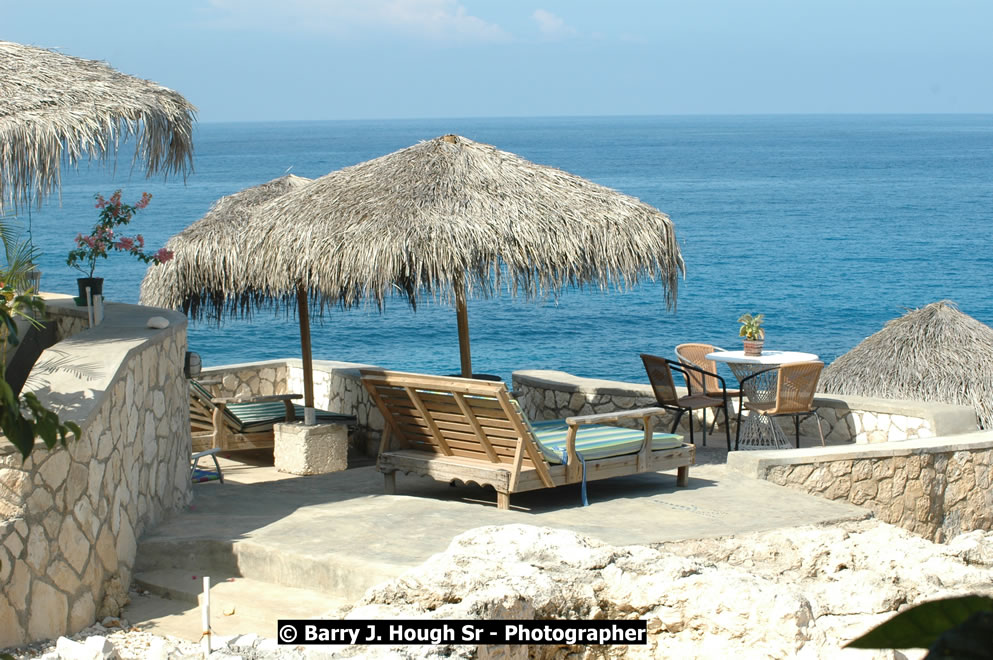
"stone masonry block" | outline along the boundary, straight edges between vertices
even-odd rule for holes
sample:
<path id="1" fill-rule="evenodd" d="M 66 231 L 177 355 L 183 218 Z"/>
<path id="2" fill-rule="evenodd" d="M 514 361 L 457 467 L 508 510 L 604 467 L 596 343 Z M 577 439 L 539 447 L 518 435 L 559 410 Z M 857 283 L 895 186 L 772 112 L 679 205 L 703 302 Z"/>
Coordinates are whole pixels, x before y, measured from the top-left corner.
<path id="1" fill-rule="evenodd" d="M 307 426 L 300 422 L 290 422 L 275 425 L 274 465 L 278 471 L 301 475 L 322 474 L 347 469 L 347 426 L 340 424 L 322 424 Z"/>

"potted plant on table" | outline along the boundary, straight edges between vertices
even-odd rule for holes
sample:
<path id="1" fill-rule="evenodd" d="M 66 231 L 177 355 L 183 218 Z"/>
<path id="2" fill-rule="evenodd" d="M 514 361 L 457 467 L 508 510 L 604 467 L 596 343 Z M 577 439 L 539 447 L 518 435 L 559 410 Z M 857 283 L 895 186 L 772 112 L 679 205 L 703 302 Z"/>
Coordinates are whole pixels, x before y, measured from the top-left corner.
<path id="1" fill-rule="evenodd" d="M 744 339 L 744 352 L 746 356 L 761 356 L 764 342 L 764 330 L 761 326 L 764 319 L 764 314 L 751 315 L 749 312 L 739 317 L 738 322 L 742 324 L 738 335 Z"/>
<path id="2" fill-rule="evenodd" d="M 145 253 L 144 248 L 144 239 L 140 234 L 133 237 L 116 234 L 117 228 L 128 225 L 137 211 L 146 208 L 152 196 L 148 192 L 143 193 L 141 199 L 132 206 L 121 202 L 122 190 L 116 190 L 108 200 L 101 195 L 96 195 L 96 208 L 100 209 L 99 220 L 89 235 L 78 234 L 75 240 L 76 247 L 68 253 L 67 265 L 75 268 L 87 276 L 77 279 L 79 294 L 77 304 L 86 305 L 86 289 L 89 288 L 91 295 L 102 295 L 103 278 L 93 277 L 98 258 L 107 258 L 109 252 L 114 250 L 129 253 L 146 263 L 163 263 L 172 258 L 173 253 L 164 247 L 153 253 Z"/>

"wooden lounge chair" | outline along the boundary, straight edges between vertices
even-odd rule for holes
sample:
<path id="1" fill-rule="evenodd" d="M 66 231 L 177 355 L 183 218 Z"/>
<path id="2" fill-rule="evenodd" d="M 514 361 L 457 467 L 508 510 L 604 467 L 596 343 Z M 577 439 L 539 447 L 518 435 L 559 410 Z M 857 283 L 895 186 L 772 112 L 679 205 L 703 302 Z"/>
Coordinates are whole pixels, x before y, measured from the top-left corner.
<path id="1" fill-rule="evenodd" d="M 395 472 L 400 471 L 428 476 L 443 482 L 462 481 L 495 488 L 498 509 L 509 509 L 510 494 L 643 472 L 677 469 L 677 486 L 687 486 L 689 466 L 694 463 L 695 448 L 682 442 L 682 436 L 652 432 L 653 418 L 666 412 L 659 407 L 530 423 L 502 383 L 459 378 L 363 369 L 361 379 L 386 420 L 377 463 L 385 478 L 386 493 L 395 493 Z M 609 425 L 620 419 L 642 419 L 644 431 Z"/>
<path id="2" fill-rule="evenodd" d="M 274 446 L 273 426 L 277 423 L 303 418 L 304 408 L 291 402 L 295 399 L 303 398 L 301 394 L 252 395 L 237 397 L 215 397 L 195 380 L 190 380 L 190 412 L 193 452 L 199 452 L 208 449 L 237 450 L 257 448 L 270 448 Z M 317 423 L 335 423 L 354 424 L 357 419 L 353 416 L 317 410 Z"/>

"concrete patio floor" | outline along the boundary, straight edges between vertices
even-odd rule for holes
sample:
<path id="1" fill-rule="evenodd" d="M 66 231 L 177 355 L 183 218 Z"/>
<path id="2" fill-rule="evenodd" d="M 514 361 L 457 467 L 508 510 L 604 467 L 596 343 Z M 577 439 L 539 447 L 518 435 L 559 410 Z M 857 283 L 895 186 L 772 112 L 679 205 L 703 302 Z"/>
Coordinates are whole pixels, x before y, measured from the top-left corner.
<path id="1" fill-rule="evenodd" d="M 178 587 L 151 586 L 152 591 L 177 597 L 177 589 L 191 591 L 194 604 L 196 576 L 214 575 L 217 581 L 237 582 L 268 594 L 281 588 L 328 596 L 330 602 L 342 607 L 359 599 L 370 586 L 399 575 L 446 548 L 457 534 L 486 525 L 524 524 L 569 529 L 615 545 L 650 544 L 680 539 L 716 537 L 777 528 L 864 518 L 872 514 L 851 504 L 828 501 L 726 471 L 726 451 L 719 447 L 701 448 L 687 488 L 676 487 L 675 472 L 635 475 L 589 483 L 589 507 L 582 507 L 578 485 L 512 495 L 510 512 L 496 509 L 494 491 L 474 486 L 451 486 L 420 477 L 398 475 L 396 495 L 383 495 L 383 478 L 371 463 L 332 474 L 301 477 L 279 473 L 271 464 L 271 453 L 233 455 L 222 459 L 226 483 L 195 484 L 193 506 L 146 533 L 139 542 L 136 583 L 178 581 Z M 276 618 L 289 618 L 278 602 L 240 625 L 266 629 L 232 629 L 272 636 Z M 132 606 L 129 616 L 132 623 L 156 625 L 156 610 Z M 257 599 L 248 592 L 236 596 L 243 605 Z M 325 612 L 313 611 L 305 616 L 318 616 Z M 290 599 L 302 602 L 300 593 Z"/>

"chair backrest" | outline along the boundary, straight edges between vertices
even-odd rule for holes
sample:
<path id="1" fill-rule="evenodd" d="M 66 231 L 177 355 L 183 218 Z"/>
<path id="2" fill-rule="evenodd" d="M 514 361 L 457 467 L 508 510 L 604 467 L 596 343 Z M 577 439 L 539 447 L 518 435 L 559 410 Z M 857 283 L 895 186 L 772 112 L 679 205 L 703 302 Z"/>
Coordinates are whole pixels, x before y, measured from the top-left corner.
<path id="1" fill-rule="evenodd" d="M 212 401 L 213 395 L 200 383 L 194 379 L 189 379 L 190 403 L 190 412 L 194 430 L 207 430 L 213 428 L 213 413 L 217 406 Z M 239 431 L 243 422 L 226 407 L 223 411 L 223 418 L 226 425 L 235 432 Z"/>
<path id="2" fill-rule="evenodd" d="M 814 396 L 821 372 L 824 366 L 823 362 L 817 361 L 784 364 L 778 368 L 778 385 L 777 383 L 775 413 L 807 412 L 811 410 Z"/>
<path id="3" fill-rule="evenodd" d="M 680 362 L 684 364 L 696 367 L 712 374 L 717 374 L 717 367 L 715 362 L 707 359 L 706 355 L 723 349 L 710 344 L 698 343 L 685 343 L 677 346 L 675 352 Z M 721 393 L 720 381 L 714 376 L 707 375 L 688 369 L 687 374 L 691 393 Z"/>
<path id="4" fill-rule="evenodd" d="M 523 443 L 523 466 L 528 467 L 543 461 L 528 422 L 509 395 L 505 383 L 440 376 L 362 369 L 362 381 L 383 414 L 394 436 L 404 447 L 443 455 L 470 458 L 496 463 L 513 463 L 519 443 Z"/>
<path id="5" fill-rule="evenodd" d="M 662 405 L 676 405 L 679 398 L 668 361 L 664 358 L 648 354 L 641 354 L 644 365 L 658 403 Z"/>

